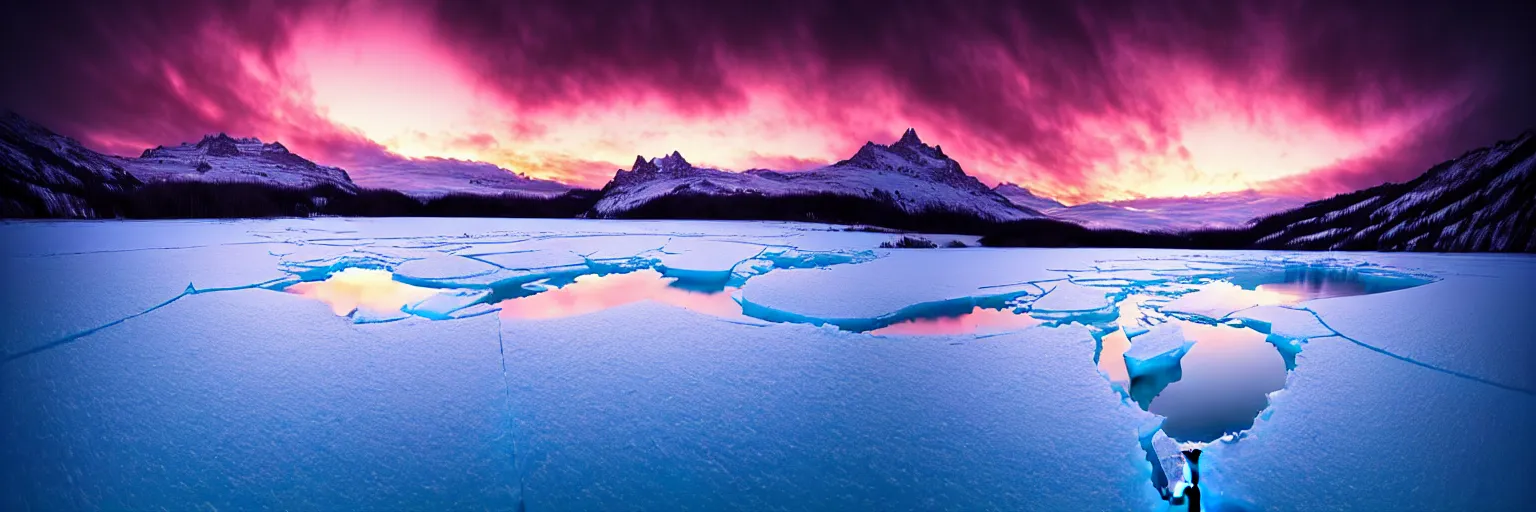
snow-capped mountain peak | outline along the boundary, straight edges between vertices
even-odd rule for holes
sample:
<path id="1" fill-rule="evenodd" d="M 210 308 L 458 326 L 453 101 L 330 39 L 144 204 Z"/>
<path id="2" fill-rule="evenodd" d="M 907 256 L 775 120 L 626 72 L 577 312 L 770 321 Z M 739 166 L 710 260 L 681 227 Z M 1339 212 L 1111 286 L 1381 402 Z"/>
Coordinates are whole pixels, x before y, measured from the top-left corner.
<path id="1" fill-rule="evenodd" d="M 200 149 L 206 154 L 212 156 L 237 156 L 241 153 L 236 140 L 221 132 L 216 135 L 210 135 L 206 136 L 194 146 Z"/>
<path id="2" fill-rule="evenodd" d="M 125 158 L 119 159 L 121 165 L 141 180 L 148 182 L 157 181 L 253 182 L 301 188 L 328 185 L 350 191 L 358 189 L 345 171 L 339 168 L 320 165 L 290 151 L 280 142 L 264 143 L 256 137 L 234 138 L 225 133 L 207 135 L 195 143 L 184 143 L 173 147 L 161 146 L 145 151 L 137 159 Z"/>
<path id="3" fill-rule="evenodd" d="M 693 169 L 693 167 L 677 150 L 668 155 L 654 160 L 653 164 L 659 167 L 661 170 L 669 172 L 685 172 Z"/>
<path id="4" fill-rule="evenodd" d="M 630 170 L 618 170 L 594 210 L 598 216 L 619 216 L 662 197 L 701 194 L 717 196 L 746 195 L 787 198 L 797 196 L 832 194 L 874 199 L 913 213 L 932 211 L 959 212 L 987 220 L 1000 221 L 1039 217 L 1038 212 L 1014 205 L 968 174 L 939 148 L 924 144 L 913 129 L 908 129 L 899 140 L 889 146 L 867 141 L 851 158 L 813 170 L 786 172 L 758 169 L 741 172 L 732 172 L 696 167 L 686 161 L 679 152 L 647 161 L 639 156 Z"/>

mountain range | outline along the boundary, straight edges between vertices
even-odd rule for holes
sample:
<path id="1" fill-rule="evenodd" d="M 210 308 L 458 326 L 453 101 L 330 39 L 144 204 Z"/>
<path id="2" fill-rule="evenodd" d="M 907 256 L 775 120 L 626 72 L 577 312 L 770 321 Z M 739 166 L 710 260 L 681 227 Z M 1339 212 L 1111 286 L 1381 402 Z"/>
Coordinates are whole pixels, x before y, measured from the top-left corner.
<path id="1" fill-rule="evenodd" d="M 996 245 L 1082 245 L 1178 247 L 1536 252 L 1532 221 L 1536 190 L 1531 177 L 1536 141 L 1531 132 L 1440 164 L 1413 181 L 1383 185 L 1306 204 L 1300 199 L 1247 192 L 1199 197 L 1144 199 L 1067 206 L 1011 182 L 988 188 L 935 145 L 926 145 L 911 128 L 892 144 L 865 143 L 852 157 L 817 169 L 788 172 L 760 169 L 734 172 L 691 165 L 679 152 L 650 159 L 639 156 L 629 170 L 620 169 L 600 191 L 571 189 L 559 183 L 532 179 L 489 164 L 443 159 L 415 159 L 367 173 L 361 184 L 342 169 L 317 164 L 294 153 L 280 143 L 215 134 L 196 142 L 149 149 L 136 158 L 102 155 L 9 111 L 0 116 L 0 217 L 131 218 L 307 215 L 549 216 L 556 217 L 796 220 L 985 234 L 984 242 Z"/>
<path id="2" fill-rule="evenodd" d="M 1045 217 L 1036 210 L 1015 204 L 964 172 L 958 163 L 944 154 L 941 147 L 924 144 L 913 129 L 909 129 L 892 145 L 884 145 L 868 142 L 850 158 L 831 165 L 805 171 L 783 172 L 761 169 L 731 172 L 693 166 L 678 153 L 648 160 L 638 156 L 630 170 L 619 170 L 605 187 L 592 212 L 599 217 L 623 217 L 660 200 L 676 200 L 681 196 L 724 198 L 754 197 L 783 199 L 822 195 L 836 195 L 881 203 L 911 215 L 939 212 L 972 217 L 986 222 L 1002 222 Z"/>
<path id="3" fill-rule="evenodd" d="M 1164 198 L 1148 198 L 1090 203 L 1068 206 L 1049 198 L 1036 195 L 1026 188 L 1012 183 L 1003 183 L 993 189 L 1016 204 L 1032 208 L 1052 218 L 1070 221 L 1091 228 L 1124 230 L 1146 232 L 1177 232 L 1201 229 L 1225 229 L 1246 227 L 1253 219 L 1295 208 L 1305 204 L 1306 199 L 1248 191 L 1192 197 Z"/>

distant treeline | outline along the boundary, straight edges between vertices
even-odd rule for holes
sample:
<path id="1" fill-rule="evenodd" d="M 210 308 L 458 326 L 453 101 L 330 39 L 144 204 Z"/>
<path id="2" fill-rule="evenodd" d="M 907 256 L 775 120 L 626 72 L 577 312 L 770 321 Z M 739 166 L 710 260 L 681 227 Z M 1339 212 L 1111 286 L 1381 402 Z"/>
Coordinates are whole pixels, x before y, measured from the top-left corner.
<path id="1" fill-rule="evenodd" d="M 981 245 L 996 247 L 1109 247 L 1211 249 L 1295 249 L 1264 239 L 1265 234 L 1307 215 L 1305 211 L 1351 201 L 1361 193 L 1347 194 L 1299 210 L 1275 215 L 1244 229 L 1213 229 L 1174 233 L 1089 228 L 1052 218 L 1000 222 L 941 207 L 912 212 L 877 198 L 825 193 L 784 196 L 753 194 L 722 195 L 684 192 L 660 197 L 612 217 L 629 219 L 765 220 L 864 225 L 918 232 L 981 235 Z M 552 196 L 452 194 L 423 200 L 394 190 L 361 189 L 355 193 L 330 186 L 299 189 L 259 183 L 214 183 L 181 181 L 148 183 L 123 192 L 97 190 L 73 194 L 69 200 L 89 207 L 100 218 L 147 219 L 301 217 L 317 215 L 367 217 L 475 217 L 564 218 L 590 217 L 602 191 L 576 190 Z M 19 218 L 42 216 L 44 199 L 15 190 L 0 217 Z M 1374 247 L 1351 247 L 1367 251 Z M 1338 224 L 1360 220 L 1349 218 Z"/>
<path id="2" fill-rule="evenodd" d="M 471 217 L 570 218 L 590 216 L 601 191 L 575 190 L 553 196 L 451 194 L 423 200 L 394 190 L 363 189 L 353 193 L 329 185 L 303 189 L 261 183 L 172 181 L 148 183 L 125 192 L 95 191 L 77 196 L 101 218 L 146 219 L 301 217 L 317 215 L 367 217 Z M 1247 231 L 1208 231 L 1174 234 L 1089 229 L 1069 222 L 1049 219 L 997 222 L 954 210 L 935 208 L 912 212 L 875 198 L 827 193 L 784 196 L 753 194 L 720 195 L 696 193 L 678 193 L 657 198 L 613 217 L 636 219 L 766 220 L 865 225 L 920 232 L 982 235 L 983 246 L 1247 248 L 1254 241 Z M 40 207 L 7 212 L 7 217 L 31 217 L 44 210 Z"/>
<path id="3" fill-rule="evenodd" d="M 1122 230 L 1092 229 L 1070 222 L 1052 219 L 1034 219 L 1004 222 L 983 219 L 968 213 L 935 207 L 913 213 L 874 198 L 827 193 L 785 196 L 769 196 L 758 194 L 719 195 L 715 194 L 680 193 L 660 197 L 621 214 L 617 218 L 746 220 L 773 220 L 868 225 L 920 232 L 981 235 L 981 245 L 997 247 L 1115 247 L 1232 249 L 1252 247 L 1257 237 L 1249 230 L 1208 230 L 1180 233 L 1146 233 Z"/>
<path id="4" fill-rule="evenodd" d="M 597 191 L 575 190 L 549 197 L 512 195 L 494 196 L 466 194 L 451 194 L 422 200 L 395 190 L 362 189 L 354 193 L 327 185 L 303 189 L 259 183 L 216 183 L 189 181 L 150 182 L 129 191 L 119 192 L 97 190 L 80 196 L 99 218 L 146 219 L 303 217 L 317 215 L 371 217 L 501 217 L 566 218 L 580 216 L 596 202 Z M 33 217 L 44 209 L 39 207 L 7 212 L 7 217 Z"/>

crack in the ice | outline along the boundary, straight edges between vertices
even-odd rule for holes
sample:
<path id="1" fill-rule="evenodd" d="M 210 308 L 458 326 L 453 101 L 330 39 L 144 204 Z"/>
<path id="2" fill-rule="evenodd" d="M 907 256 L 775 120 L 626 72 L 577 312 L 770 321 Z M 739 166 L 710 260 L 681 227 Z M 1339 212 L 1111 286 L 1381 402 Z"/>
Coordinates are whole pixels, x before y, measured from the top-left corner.
<path id="1" fill-rule="evenodd" d="M 59 339 L 13 353 L 3 353 L 0 357 L 0 367 L 18 359 L 70 344 L 83 338 L 141 316 L 148 314 L 188 296 L 211 293 L 263 288 L 291 280 L 285 277 L 252 284 L 217 288 L 198 289 L 193 283 L 189 283 L 181 293 L 165 301 L 133 314 L 108 322 L 104 324 L 71 334 Z"/>
<path id="2" fill-rule="evenodd" d="M 34 258 L 40 258 L 66 256 L 123 253 L 148 251 L 198 249 L 200 248 L 234 246 L 269 244 L 281 244 L 284 242 L 265 240 L 261 241 L 233 242 L 229 243 L 165 247 L 148 247 L 125 249 L 112 249 L 104 250 L 35 254 L 20 254 L 12 255 L 13 257 Z"/>
<path id="3" fill-rule="evenodd" d="M 1308 308 L 1296 306 L 1287 308 L 1309 313 L 1314 318 L 1325 328 L 1332 332 L 1338 337 L 1361 347 L 1397 360 L 1437 372 L 1495 387 L 1536 397 L 1536 390 L 1527 389 L 1503 383 L 1474 375 L 1416 360 L 1361 341 L 1340 332 L 1332 327 L 1316 312 Z"/>
<path id="4" fill-rule="evenodd" d="M 509 438 L 509 442 L 514 476 L 517 480 L 518 492 L 516 507 L 519 510 L 525 510 L 526 506 L 524 495 L 526 491 L 517 454 L 516 432 L 514 432 L 515 422 L 513 414 L 514 409 L 512 403 L 510 378 L 507 367 L 503 326 L 501 321 L 498 317 L 497 323 L 498 349 L 500 357 L 503 385 L 504 389 L 504 403 L 507 422 L 505 433 Z"/>
<path id="5" fill-rule="evenodd" d="M 17 352 L 5 354 L 0 360 L 0 366 L 10 363 L 18 359 L 69 344 L 92 334 L 123 323 L 134 318 L 144 315 L 166 306 L 184 297 L 198 293 L 190 284 L 186 290 L 172 298 L 144 310 L 113 321 L 66 336 L 60 339 Z"/>

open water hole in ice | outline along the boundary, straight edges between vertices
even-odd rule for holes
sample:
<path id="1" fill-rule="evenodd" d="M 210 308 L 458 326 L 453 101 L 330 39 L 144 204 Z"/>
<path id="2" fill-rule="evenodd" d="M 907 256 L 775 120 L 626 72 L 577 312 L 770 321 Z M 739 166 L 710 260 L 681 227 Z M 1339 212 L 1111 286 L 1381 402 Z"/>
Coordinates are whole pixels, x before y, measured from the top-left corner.
<path id="1" fill-rule="evenodd" d="M 330 274 L 325 280 L 294 283 L 286 287 L 284 291 L 320 301 L 329 305 L 334 313 L 340 316 L 347 316 L 360 308 L 376 313 L 398 312 L 407 305 L 415 303 L 437 294 L 439 290 L 411 285 L 394 280 L 392 273 L 386 270 L 359 268 L 347 268 Z"/>
<path id="2" fill-rule="evenodd" d="M 723 318 L 744 318 L 741 306 L 731 297 L 736 288 L 728 286 L 710 287 L 666 277 L 654 270 L 644 269 L 631 272 L 599 275 L 593 274 L 578 276 L 567 282 L 553 284 L 536 283 L 522 286 L 531 293 L 499 301 L 501 317 L 505 319 L 545 319 L 582 315 L 645 300 L 650 300 Z"/>
<path id="3" fill-rule="evenodd" d="M 1395 273 L 1364 271 L 1359 269 L 1309 265 L 1277 268 L 1250 269 L 1235 272 L 1225 280 L 1243 289 L 1275 294 L 1284 298 L 1291 304 L 1307 300 L 1373 294 L 1410 288 L 1427 283 L 1427 280 Z"/>
<path id="4" fill-rule="evenodd" d="M 741 306 L 730 296 L 736 288 L 728 286 L 708 286 L 667 277 L 654 270 L 643 269 L 625 273 L 590 274 L 558 279 L 550 279 L 492 288 L 483 302 L 499 305 L 503 319 L 546 319 L 582 315 L 644 300 L 651 300 L 723 318 L 744 318 Z M 287 286 L 284 291 L 324 302 L 339 316 L 346 316 L 359 309 L 378 314 L 399 313 L 406 307 L 450 290 L 417 286 L 394 280 L 392 273 L 386 270 L 348 268 L 330 274 L 324 280 L 301 282 Z"/>
<path id="5" fill-rule="evenodd" d="M 1287 354 L 1263 333 L 1216 317 L 1163 311 L 1167 300 L 1197 293 L 1203 298 L 1198 307 L 1214 311 L 1234 312 L 1257 305 L 1291 306 L 1307 300 L 1379 293 L 1421 285 L 1429 281 L 1396 273 L 1310 265 L 1238 270 L 1221 277 L 1195 279 L 1190 286 L 1159 294 L 1133 290 L 1120 303 L 1114 327 L 1100 339 L 1099 367 L 1114 386 L 1145 410 L 1166 418 L 1162 431 L 1179 442 L 1204 443 L 1247 430 L 1269 401 L 1267 395 L 1284 387 L 1288 368 Z M 1162 323 L 1174 323 L 1193 344 L 1173 369 L 1131 378 L 1123 356 L 1145 328 Z"/>

